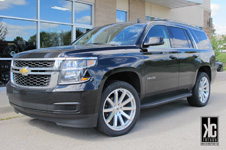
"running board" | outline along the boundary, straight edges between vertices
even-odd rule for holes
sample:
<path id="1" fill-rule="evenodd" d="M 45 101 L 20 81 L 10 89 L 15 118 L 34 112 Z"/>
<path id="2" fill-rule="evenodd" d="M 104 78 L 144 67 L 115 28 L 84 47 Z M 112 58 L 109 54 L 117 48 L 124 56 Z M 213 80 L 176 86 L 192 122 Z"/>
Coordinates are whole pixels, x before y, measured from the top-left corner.
<path id="1" fill-rule="evenodd" d="M 179 100 L 185 98 L 192 96 L 192 94 L 190 93 L 185 93 L 187 94 L 183 94 L 172 97 L 160 99 L 159 100 L 155 100 L 148 102 L 144 102 L 146 103 L 141 104 L 141 109 L 145 109 L 153 107 L 164 104 Z"/>

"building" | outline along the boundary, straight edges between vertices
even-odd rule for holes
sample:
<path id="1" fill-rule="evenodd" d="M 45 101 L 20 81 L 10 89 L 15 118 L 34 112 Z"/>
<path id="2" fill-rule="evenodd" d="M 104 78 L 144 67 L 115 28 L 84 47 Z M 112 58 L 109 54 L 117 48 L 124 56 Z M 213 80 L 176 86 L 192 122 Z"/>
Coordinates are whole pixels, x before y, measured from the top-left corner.
<path id="1" fill-rule="evenodd" d="M 210 17 L 211 16 L 210 5 L 210 0 L 47 0 L 0 0 L 0 62 L 6 61 L 11 59 L 11 58 L 15 53 L 32 49 L 39 48 L 68 45 L 82 34 L 95 27 L 118 22 L 135 21 L 139 18 L 141 21 L 157 19 L 168 19 L 200 27 L 211 37 L 211 25 L 212 21 Z M 7 81 L 9 74 L 7 67 L 5 66 L 6 62 L 4 62 L 4 67 L 2 67 L 0 63 L 1 74 L 0 78 L 0 82 L 3 82 L 3 78 Z"/>

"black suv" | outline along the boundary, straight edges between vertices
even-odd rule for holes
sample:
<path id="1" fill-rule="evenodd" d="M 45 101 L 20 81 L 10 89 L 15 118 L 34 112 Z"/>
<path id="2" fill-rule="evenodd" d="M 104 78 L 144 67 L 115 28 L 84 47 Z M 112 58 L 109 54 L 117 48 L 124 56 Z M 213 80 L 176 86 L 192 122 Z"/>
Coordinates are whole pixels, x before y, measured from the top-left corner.
<path id="1" fill-rule="evenodd" d="M 110 136 L 116 136 L 128 133 L 135 125 L 139 117 L 140 109 L 144 108 L 148 108 L 181 99 L 187 98 L 190 105 L 201 107 L 207 105 L 210 95 L 210 85 L 216 77 L 216 65 L 215 54 L 205 32 L 195 27 L 167 21 L 151 21 L 153 22 L 129 23 L 125 23 L 113 24 L 95 28 L 83 35 L 69 46 L 42 49 L 19 53 L 14 58 L 11 65 L 11 80 L 7 86 L 7 91 L 10 103 L 15 109 L 15 111 L 31 117 L 54 122 L 58 125 L 73 127 L 97 127 L 98 130 Z"/>

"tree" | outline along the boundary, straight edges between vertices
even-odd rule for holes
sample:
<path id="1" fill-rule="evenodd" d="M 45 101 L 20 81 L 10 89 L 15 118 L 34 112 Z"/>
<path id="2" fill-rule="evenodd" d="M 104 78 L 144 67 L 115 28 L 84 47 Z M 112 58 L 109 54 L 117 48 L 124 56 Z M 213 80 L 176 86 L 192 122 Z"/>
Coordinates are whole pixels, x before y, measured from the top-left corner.
<path id="1" fill-rule="evenodd" d="M 32 36 L 31 36 L 28 41 L 30 43 L 36 43 L 36 34 Z"/>
<path id="2" fill-rule="evenodd" d="M 64 45 L 70 45 L 71 43 L 71 31 L 63 32 L 62 30 L 61 37 L 62 40 Z"/>
<path id="3" fill-rule="evenodd" d="M 43 31 L 41 32 L 40 33 L 40 44 L 41 48 L 50 47 L 58 46 L 69 45 L 71 42 L 71 31 L 61 31 L 60 33 L 56 32 L 47 32 Z M 35 43 L 36 39 L 36 34 L 32 36 L 31 36 L 28 41 L 28 42 Z"/>
<path id="4" fill-rule="evenodd" d="M 7 27 L 4 27 L 4 25 L 1 21 L 0 24 L 0 40 L 5 40 L 5 38 L 8 32 Z"/>
<path id="5" fill-rule="evenodd" d="M 18 36 L 16 38 L 15 37 L 13 41 L 16 42 L 20 41 L 24 41 L 24 39 L 22 37 Z"/>
<path id="6" fill-rule="evenodd" d="M 226 36 L 222 36 L 222 38 L 217 38 L 215 31 L 217 30 L 214 29 L 214 25 L 212 28 L 211 35 L 211 43 L 217 57 L 220 53 L 220 50 L 222 50 L 224 46 L 223 46 L 226 42 Z"/>

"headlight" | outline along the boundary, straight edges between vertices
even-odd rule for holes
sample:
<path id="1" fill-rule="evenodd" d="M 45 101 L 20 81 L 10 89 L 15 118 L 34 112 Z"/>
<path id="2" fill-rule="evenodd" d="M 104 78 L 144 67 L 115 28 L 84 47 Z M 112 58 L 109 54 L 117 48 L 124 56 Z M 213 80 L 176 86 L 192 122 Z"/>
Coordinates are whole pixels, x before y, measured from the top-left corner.
<path id="1" fill-rule="evenodd" d="M 87 72 L 87 68 L 89 68 L 97 64 L 96 63 L 97 58 L 93 58 L 93 57 L 91 58 L 83 58 L 77 59 L 71 60 L 73 59 L 63 61 L 61 68 L 60 78 L 59 83 L 62 84 L 68 84 L 82 82 L 89 80 L 90 77 L 88 73 Z"/>

